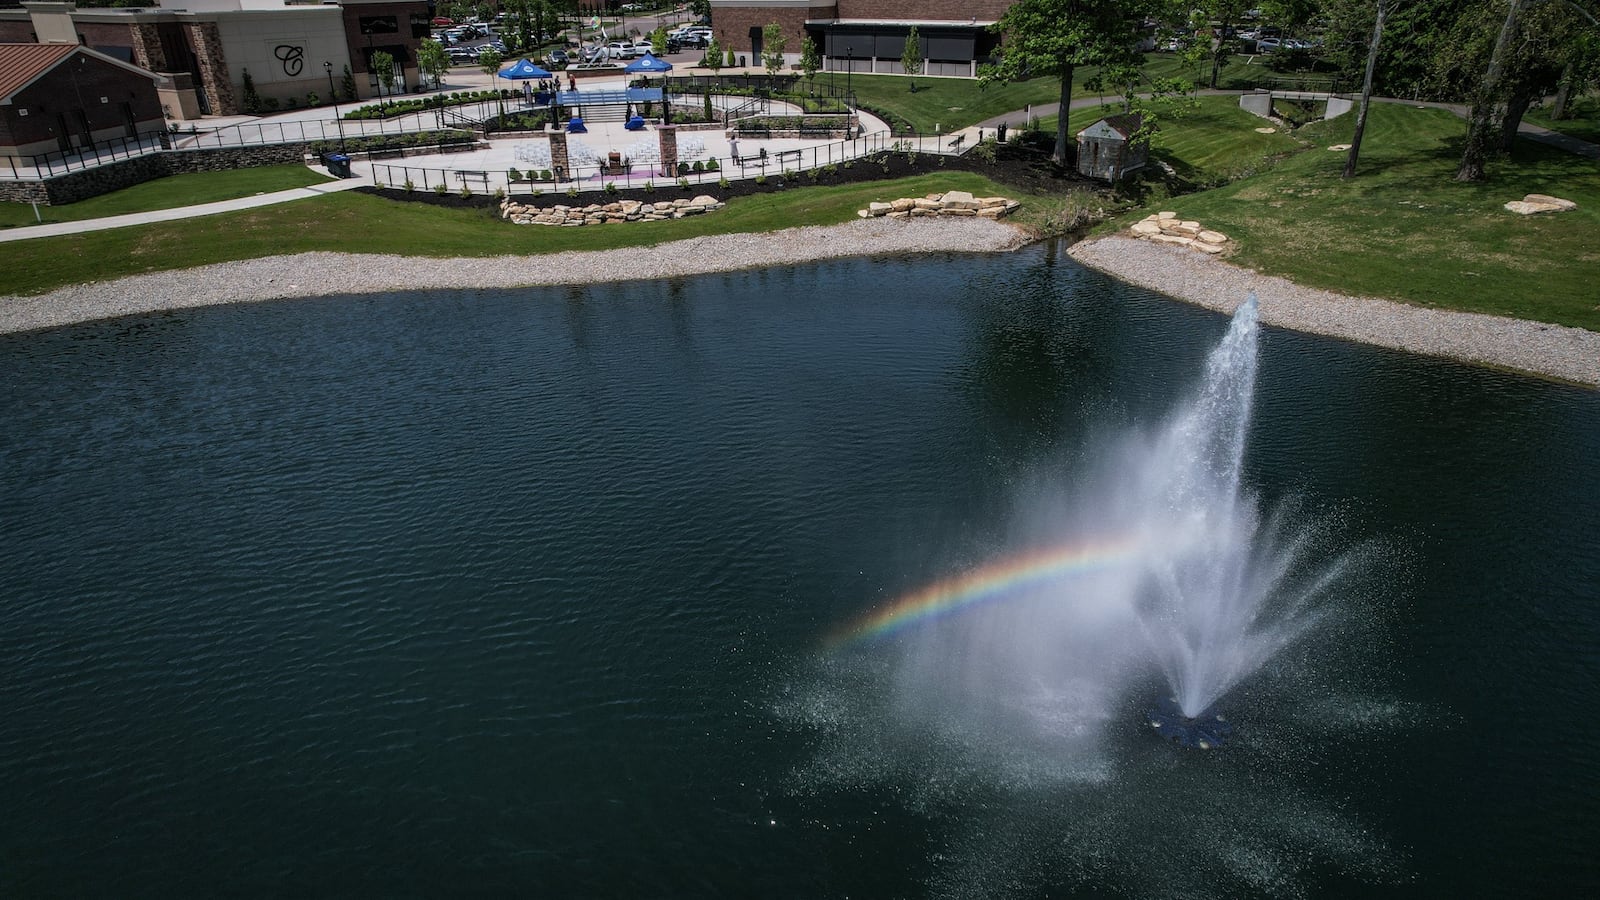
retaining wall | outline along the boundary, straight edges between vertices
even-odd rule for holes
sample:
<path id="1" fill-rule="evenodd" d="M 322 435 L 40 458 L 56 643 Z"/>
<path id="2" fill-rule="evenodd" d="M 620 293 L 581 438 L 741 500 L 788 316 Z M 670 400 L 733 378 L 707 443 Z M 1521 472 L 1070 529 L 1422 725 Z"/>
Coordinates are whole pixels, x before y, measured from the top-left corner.
<path id="1" fill-rule="evenodd" d="M 0 182 L 0 201 L 19 202 L 36 202 L 46 205 L 67 204 L 176 174 L 229 170 L 287 163 L 301 163 L 310 147 L 305 142 L 232 148 L 186 149 L 166 150 L 31 182 Z"/>

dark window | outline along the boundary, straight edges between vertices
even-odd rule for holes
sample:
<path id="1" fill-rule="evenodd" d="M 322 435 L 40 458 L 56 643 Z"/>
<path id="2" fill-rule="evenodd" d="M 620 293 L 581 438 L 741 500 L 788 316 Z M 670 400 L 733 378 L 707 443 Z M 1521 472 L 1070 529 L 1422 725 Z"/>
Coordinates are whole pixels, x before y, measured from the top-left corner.
<path id="1" fill-rule="evenodd" d="M 426 38 L 430 36 L 431 32 L 431 16 L 415 13 L 411 13 L 410 18 L 411 36 L 414 38 Z"/>
<path id="2" fill-rule="evenodd" d="M 365 34 L 399 34 L 398 20 L 396 16 L 363 16 L 358 19 L 360 33 Z"/>

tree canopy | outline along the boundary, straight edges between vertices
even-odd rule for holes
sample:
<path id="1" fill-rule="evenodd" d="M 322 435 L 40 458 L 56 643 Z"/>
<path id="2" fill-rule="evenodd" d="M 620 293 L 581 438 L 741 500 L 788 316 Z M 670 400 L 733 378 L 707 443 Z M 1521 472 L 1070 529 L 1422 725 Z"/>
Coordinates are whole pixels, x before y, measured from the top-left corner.
<path id="1" fill-rule="evenodd" d="M 1068 160 L 1068 112 L 1072 96 L 1072 79 L 1077 66 L 1121 63 L 1135 53 L 1144 16 L 1157 8 L 1156 0 L 1019 0 L 992 27 L 1003 35 L 997 63 L 980 69 L 980 84 L 1007 83 L 1044 75 L 1060 82 L 1058 127 L 1052 159 L 1061 166 Z"/>

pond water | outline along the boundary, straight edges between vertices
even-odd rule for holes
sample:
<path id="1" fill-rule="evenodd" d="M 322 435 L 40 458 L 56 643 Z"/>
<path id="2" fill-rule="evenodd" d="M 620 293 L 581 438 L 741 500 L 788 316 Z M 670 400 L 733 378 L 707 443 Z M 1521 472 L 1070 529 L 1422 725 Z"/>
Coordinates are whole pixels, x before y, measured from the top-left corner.
<path id="1" fill-rule="evenodd" d="M 1186 751 L 1161 744 L 1142 719 L 1161 685 L 1131 677 L 1086 732 L 1074 684 L 1041 677 L 1011 693 L 962 689 L 1030 630 L 1026 617 L 960 610 L 871 638 L 837 639 L 899 598 L 1038 546 L 1064 518 L 1092 531 L 1098 518 L 1083 488 L 1115 489 L 1117 448 L 1136 446 L 1189 397 L 1229 321 L 1083 270 L 1049 244 L 1012 254 L 844 261 L 669 281 L 564 289 L 411 293 L 201 309 L 0 338 L 0 584 L 0 893 L 6 896 L 445 895 L 750 897 L 1321 896 L 1576 896 L 1600 885 L 1600 717 L 1600 394 L 1392 352 L 1264 328 L 1240 496 L 1314 526 L 1315 546 L 1360 557 L 1318 626 L 1223 698 L 1239 732 L 1219 751 Z M 942 640 L 1004 625 L 977 645 Z"/>

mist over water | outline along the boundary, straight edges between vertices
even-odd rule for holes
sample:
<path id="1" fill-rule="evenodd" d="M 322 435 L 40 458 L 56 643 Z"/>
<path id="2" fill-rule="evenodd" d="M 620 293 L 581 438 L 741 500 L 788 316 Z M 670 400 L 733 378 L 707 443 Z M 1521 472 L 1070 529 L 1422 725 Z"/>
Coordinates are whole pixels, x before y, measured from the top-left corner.
<path id="1" fill-rule="evenodd" d="M 1241 885 L 1283 896 L 1301 892 L 1303 873 L 1327 864 L 1376 879 L 1397 873 L 1396 858 L 1333 800 L 1303 780 L 1353 726 L 1306 712 L 1313 703 L 1380 711 L 1367 728 L 1397 728 L 1415 713 L 1361 692 L 1379 661 L 1375 591 L 1386 564 L 1380 547 L 1341 541 L 1337 519 L 1292 500 L 1268 509 L 1248 487 L 1243 468 L 1257 373 L 1259 330 L 1254 296 L 1240 307 L 1197 382 L 1156 426 L 1116 428 L 1077 465 L 1031 480 L 1017 498 L 1008 546 L 1092 546 L 1113 540 L 1126 549 L 1105 563 L 1044 580 L 1013 577 L 954 615 L 928 616 L 912 627 L 821 660 L 783 710 L 822 734 L 819 753 L 800 779 L 806 792 L 889 784 L 957 835 L 935 876 L 948 896 L 992 896 L 1076 880 L 1177 897 Z M 1161 743 L 1144 714 L 1163 695 L 1174 698 L 1185 716 L 1224 713 L 1244 726 L 1224 750 L 1185 752 Z"/>

